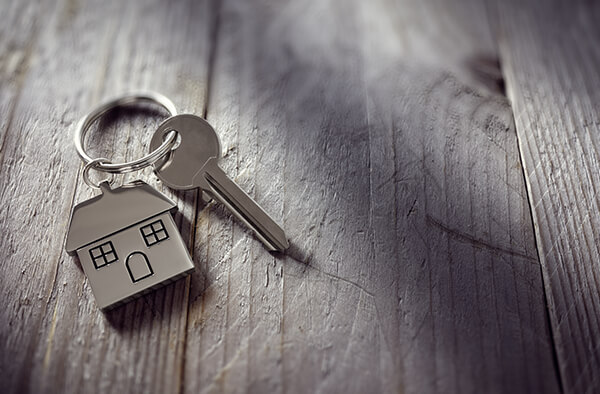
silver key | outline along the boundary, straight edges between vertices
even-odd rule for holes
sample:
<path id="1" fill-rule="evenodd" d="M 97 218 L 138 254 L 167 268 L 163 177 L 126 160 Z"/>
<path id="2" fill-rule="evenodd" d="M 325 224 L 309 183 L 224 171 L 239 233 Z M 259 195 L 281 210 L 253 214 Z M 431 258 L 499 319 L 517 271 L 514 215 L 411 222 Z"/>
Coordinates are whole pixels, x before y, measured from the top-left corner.
<path id="1" fill-rule="evenodd" d="M 173 130 L 178 131 L 179 144 L 170 154 L 167 158 L 155 164 L 155 172 L 160 180 L 170 187 L 176 189 L 187 189 L 200 188 L 222 203 L 239 219 L 252 229 L 260 240 L 272 251 L 283 251 L 290 246 L 282 228 L 249 196 L 233 181 L 228 177 L 218 165 L 221 149 L 217 134 L 210 124 L 200 117 L 188 114 L 182 114 L 170 117 L 161 124 L 155 133 L 150 144 L 151 151 L 161 144 L 166 134 Z"/>

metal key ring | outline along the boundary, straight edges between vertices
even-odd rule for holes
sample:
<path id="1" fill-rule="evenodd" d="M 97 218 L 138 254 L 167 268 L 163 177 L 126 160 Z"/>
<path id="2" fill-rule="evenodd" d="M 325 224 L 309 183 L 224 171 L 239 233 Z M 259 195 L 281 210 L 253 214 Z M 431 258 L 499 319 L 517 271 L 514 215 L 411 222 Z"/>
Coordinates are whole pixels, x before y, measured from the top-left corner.
<path id="1" fill-rule="evenodd" d="M 110 164 L 109 160 L 105 158 L 98 158 L 91 161 L 84 166 L 82 174 L 83 179 L 86 184 L 92 188 L 96 189 L 100 189 L 100 184 L 104 182 L 108 182 L 111 186 L 114 182 L 116 174 L 110 172 L 110 177 L 102 180 L 96 183 L 94 183 L 90 177 L 89 172 L 92 169 L 98 169 L 97 166 L 103 163 L 106 164 Z"/>
<path id="2" fill-rule="evenodd" d="M 105 160 L 94 159 L 87 154 L 84 148 L 85 137 L 91 125 L 99 118 L 111 110 L 118 107 L 144 102 L 156 103 L 169 112 L 170 116 L 175 116 L 177 112 L 173 102 L 166 97 L 158 93 L 152 92 L 145 92 L 143 93 L 132 93 L 116 99 L 111 100 L 99 106 L 79 121 L 76 128 L 74 138 L 74 142 L 79 155 L 87 165 L 95 160 L 94 169 L 115 174 L 120 174 L 139 170 L 145 167 L 152 165 L 169 153 L 176 146 L 177 132 L 172 131 L 166 135 L 164 141 L 159 147 L 142 158 L 128 162 L 122 163 L 111 163 Z"/>

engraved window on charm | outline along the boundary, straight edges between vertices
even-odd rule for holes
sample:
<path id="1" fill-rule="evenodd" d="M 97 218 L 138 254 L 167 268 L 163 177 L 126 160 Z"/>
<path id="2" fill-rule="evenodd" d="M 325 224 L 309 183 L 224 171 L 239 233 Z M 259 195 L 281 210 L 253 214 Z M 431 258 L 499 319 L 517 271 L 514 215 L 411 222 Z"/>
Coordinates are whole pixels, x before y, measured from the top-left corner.
<path id="1" fill-rule="evenodd" d="M 140 228 L 141 232 L 145 242 L 147 246 L 151 246 L 160 242 L 168 238 L 168 233 L 167 233 L 162 220 L 158 220 Z"/>
<path id="2" fill-rule="evenodd" d="M 118 257 L 111 241 L 108 241 L 96 247 L 90 249 L 89 252 L 93 263 L 96 269 L 100 268 L 114 262 L 118 260 Z"/>

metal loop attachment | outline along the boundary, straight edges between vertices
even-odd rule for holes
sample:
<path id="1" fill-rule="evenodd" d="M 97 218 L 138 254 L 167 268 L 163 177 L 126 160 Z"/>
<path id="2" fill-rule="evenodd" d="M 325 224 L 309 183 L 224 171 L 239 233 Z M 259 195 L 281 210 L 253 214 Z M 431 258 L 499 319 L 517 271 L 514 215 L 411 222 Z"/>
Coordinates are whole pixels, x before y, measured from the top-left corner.
<path id="1" fill-rule="evenodd" d="M 142 102 L 148 102 L 157 104 L 169 112 L 170 116 L 175 116 L 177 112 L 175 107 L 171 100 L 160 94 L 153 92 L 146 92 L 144 93 L 138 93 L 128 94 L 124 96 L 107 102 L 99 106 L 83 118 L 77 125 L 74 137 L 74 142 L 79 155 L 86 164 L 84 171 L 84 181 L 92 187 L 97 188 L 99 187 L 93 184 L 89 178 L 89 169 L 93 169 L 114 174 L 121 174 L 139 170 L 152 165 L 170 153 L 177 146 L 177 132 L 173 131 L 169 132 L 160 146 L 145 156 L 139 159 L 123 163 L 111 163 L 108 159 L 102 158 L 94 159 L 87 154 L 84 148 L 85 137 L 91 125 L 98 119 L 109 111 L 117 107 L 135 104 Z"/>
<path id="2" fill-rule="evenodd" d="M 116 177 L 116 173 L 110 173 L 110 176 L 108 178 L 101 180 L 97 183 L 94 183 L 90 176 L 89 171 L 92 169 L 98 170 L 98 166 L 103 165 L 112 164 L 108 159 L 104 158 L 98 158 L 94 159 L 85 165 L 83 169 L 82 176 L 85 183 L 90 187 L 94 189 L 100 189 L 100 184 L 104 182 L 108 182 L 111 186 L 114 182 Z"/>

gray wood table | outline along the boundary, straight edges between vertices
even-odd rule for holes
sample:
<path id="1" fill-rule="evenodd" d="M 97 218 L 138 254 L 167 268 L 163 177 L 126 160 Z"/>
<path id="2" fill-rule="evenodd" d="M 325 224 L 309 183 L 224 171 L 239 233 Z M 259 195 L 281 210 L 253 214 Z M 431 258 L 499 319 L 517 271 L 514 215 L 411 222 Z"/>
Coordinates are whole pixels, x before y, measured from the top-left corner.
<path id="1" fill-rule="evenodd" d="M 8 393 L 98 392 L 115 393 L 314 393 L 501 393 L 600 393 L 600 35 L 600 4 L 588 1 L 440 1 L 436 0 L 138 1 L 47 0 L 2 2 L 0 17 L 0 391 Z M 143 179 L 174 199 L 180 209 L 174 217 L 194 259 L 194 274 L 107 313 L 100 312 L 78 261 L 63 250 L 72 205 L 95 195 L 81 180 L 81 164 L 71 140 L 76 122 L 100 101 L 131 90 L 154 90 L 171 97 L 180 111 L 203 115 L 218 131 L 223 147 L 222 168 L 283 225 L 293 246 L 283 255 L 269 254 L 255 237 L 220 204 L 204 202 L 198 191 L 175 192 L 160 184 L 150 168 L 119 180 Z M 164 112 L 135 107 L 104 116 L 88 140 L 91 152 L 117 162 L 142 157 Z"/>

